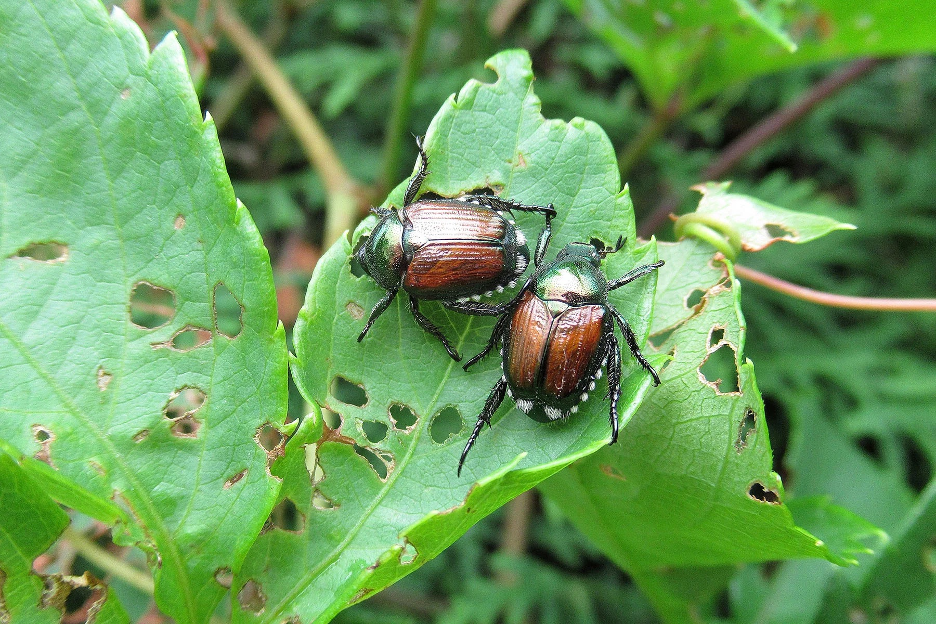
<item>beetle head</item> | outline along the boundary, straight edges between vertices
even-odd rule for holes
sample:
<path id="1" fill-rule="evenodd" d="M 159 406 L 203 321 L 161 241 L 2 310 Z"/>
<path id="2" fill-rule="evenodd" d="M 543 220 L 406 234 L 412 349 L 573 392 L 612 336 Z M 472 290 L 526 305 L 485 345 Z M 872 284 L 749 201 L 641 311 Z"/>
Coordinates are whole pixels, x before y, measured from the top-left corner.
<path id="1" fill-rule="evenodd" d="M 381 286 L 389 290 L 398 287 L 403 271 L 404 258 L 402 241 L 404 228 L 396 211 L 378 208 L 373 210 L 381 219 L 371 232 L 367 239 L 361 242 L 354 254 L 357 261 L 365 272 L 370 276 Z"/>
<path id="2" fill-rule="evenodd" d="M 592 238 L 589 243 L 570 243 L 558 253 L 557 260 L 572 258 L 579 258 L 597 267 L 599 266 L 601 261 L 608 255 L 619 251 L 623 246 L 624 238 L 620 236 L 615 247 L 608 247 L 600 240 L 596 238 Z"/>

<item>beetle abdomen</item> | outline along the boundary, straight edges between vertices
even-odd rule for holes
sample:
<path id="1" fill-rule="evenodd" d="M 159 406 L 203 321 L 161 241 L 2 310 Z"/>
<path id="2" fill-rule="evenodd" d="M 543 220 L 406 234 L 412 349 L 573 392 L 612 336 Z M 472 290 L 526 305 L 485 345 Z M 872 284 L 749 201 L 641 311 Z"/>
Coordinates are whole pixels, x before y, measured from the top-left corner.
<path id="1" fill-rule="evenodd" d="M 514 312 L 511 323 L 512 329 L 506 350 L 505 365 L 505 372 L 511 387 L 520 391 L 535 391 L 552 323 L 552 316 L 545 303 L 527 290 Z"/>
<path id="2" fill-rule="evenodd" d="M 599 304 L 568 308 L 553 320 L 548 350 L 544 358 L 542 388 L 546 393 L 558 399 L 562 399 L 577 391 L 584 381 L 590 381 L 590 374 L 601 339 L 605 318 L 605 308 Z"/>
<path id="3" fill-rule="evenodd" d="M 403 279 L 403 288 L 422 299 L 452 299 L 463 296 L 477 294 L 499 286 L 504 276 L 505 260 L 503 247 L 498 242 L 477 242 L 438 241 L 423 245 L 414 253 Z"/>

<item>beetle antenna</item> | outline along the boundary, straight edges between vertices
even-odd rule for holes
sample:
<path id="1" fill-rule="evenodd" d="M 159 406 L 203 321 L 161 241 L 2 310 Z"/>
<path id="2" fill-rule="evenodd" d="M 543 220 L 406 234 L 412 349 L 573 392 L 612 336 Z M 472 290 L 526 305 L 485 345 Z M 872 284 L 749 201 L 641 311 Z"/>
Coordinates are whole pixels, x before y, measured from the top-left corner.
<path id="1" fill-rule="evenodd" d="M 389 209 L 381 207 L 371 207 L 370 212 L 376 215 L 381 218 L 382 218 L 390 214 L 392 211 Z"/>

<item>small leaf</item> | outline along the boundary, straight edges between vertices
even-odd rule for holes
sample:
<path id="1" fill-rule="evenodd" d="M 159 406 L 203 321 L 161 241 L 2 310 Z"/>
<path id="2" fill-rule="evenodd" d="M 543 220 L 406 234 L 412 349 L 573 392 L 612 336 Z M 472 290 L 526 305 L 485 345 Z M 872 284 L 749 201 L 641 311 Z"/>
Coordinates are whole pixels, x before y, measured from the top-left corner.
<path id="1" fill-rule="evenodd" d="M 859 565 L 855 555 L 865 555 L 881 551 L 881 547 L 890 539 L 884 531 L 845 508 L 831 503 L 829 497 L 817 497 L 793 498 L 788 505 L 797 524 L 808 530 L 822 540 L 831 555 L 828 560 L 839 565 Z"/>
<path id="2" fill-rule="evenodd" d="M 827 217 L 783 209 L 753 197 L 727 192 L 730 184 L 709 182 L 692 187 L 703 194 L 695 214 L 712 218 L 725 224 L 737 231 L 740 236 L 742 248 L 747 251 L 759 251 L 778 241 L 797 243 L 809 242 L 837 230 L 847 230 L 856 229 L 853 225 L 839 222 Z"/>

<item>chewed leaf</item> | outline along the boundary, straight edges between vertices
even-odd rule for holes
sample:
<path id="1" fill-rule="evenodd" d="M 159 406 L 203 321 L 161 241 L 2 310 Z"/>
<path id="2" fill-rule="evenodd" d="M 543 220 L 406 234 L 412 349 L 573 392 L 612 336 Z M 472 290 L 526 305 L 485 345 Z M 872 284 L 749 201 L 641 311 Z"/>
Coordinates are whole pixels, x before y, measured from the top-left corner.
<path id="1" fill-rule="evenodd" d="M 350 251 L 375 224 L 370 218 L 351 237 L 339 240 L 319 261 L 295 329 L 294 377 L 305 398 L 338 413 L 340 417 L 316 424 L 319 433 L 300 429 L 273 470 L 284 477 L 283 490 L 307 522 L 301 535 L 278 530 L 262 534 L 231 591 L 255 587 L 266 598 L 261 611 L 241 603 L 235 617 L 246 622 L 280 622 L 291 618 L 324 621 L 342 609 L 369 596 L 434 557 L 486 514 L 575 460 L 607 445 L 610 434 L 605 378 L 577 414 L 563 422 L 544 426 L 515 409 L 509 397 L 480 436 L 459 478 L 456 472 L 460 453 L 502 368 L 495 353 L 466 373 L 449 358 L 438 342 L 417 326 L 401 292 L 360 343 L 356 339 L 384 291 L 369 277 L 353 271 Z M 569 242 L 599 239 L 610 246 L 623 236 L 628 245 L 605 261 L 604 270 L 612 278 L 656 259 L 656 244 L 635 245 L 632 207 L 627 190 L 622 191 L 612 145 L 602 130 L 589 121 L 544 120 L 532 88 L 531 60 L 525 52 L 511 51 L 494 56 L 487 64 L 498 74 L 495 83 L 470 82 L 444 104 L 425 135 L 430 171 L 421 191 L 449 197 L 475 189 L 492 189 L 503 197 L 529 204 L 554 204 L 557 211 L 547 261 Z M 480 351 L 491 334 L 494 320 L 451 313 L 432 300 L 419 307 L 467 357 Z M 611 300 L 630 321 L 641 344 L 647 334 L 656 275 L 611 292 Z M 649 385 L 650 377 L 628 356 L 623 368 L 626 377 L 618 410 L 621 423 L 626 423 Z M 517 213 L 516 222 L 528 241 L 535 241 L 545 223 L 541 215 Z M 391 192 L 385 205 L 401 206 L 405 182 Z"/>
<path id="2" fill-rule="evenodd" d="M 692 187 L 703 194 L 695 214 L 703 215 L 734 229 L 740 236 L 742 248 L 747 251 L 759 251 L 778 241 L 804 243 L 821 237 L 834 231 L 855 229 L 854 225 L 839 222 L 824 216 L 798 212 L 778 207 L 753 197 L 728 192 L 730 183 L 718 183 L 710 182 Z"/>
<path id="3" fill-rule="evenodd" d="M 282 426 L 287 395 L 285 334 L 277 324 L 274 287 L 268 254 L 246 209 L 237 202 L 227 176 L 213 122 L 203 116 L 178 42 L 172 35 L 151 51 L 139 27 L 118 8 L 109 14 L 98 0 L 38 0 L 26 3 L 0 1 L 0 146 L 0 293 L 0 409 L 3 438 L 30 461 L 23 462 L 43 491 L 59 501 L 114 525 L 115 542 L 140 545 L 150 556 L 158 607 L 178 622 L 207 622 L 226 590 L 214 579 L 218 569 L 237 569 L 276 500 L 279 482 L 266 471 L 267 452 L 253 439 L 260 425 Z M 7 517 L 11 506 L 0 502 L 0 516 Z M 85 587 L 104 593 L 106 589 L 88 581 Z"/>

